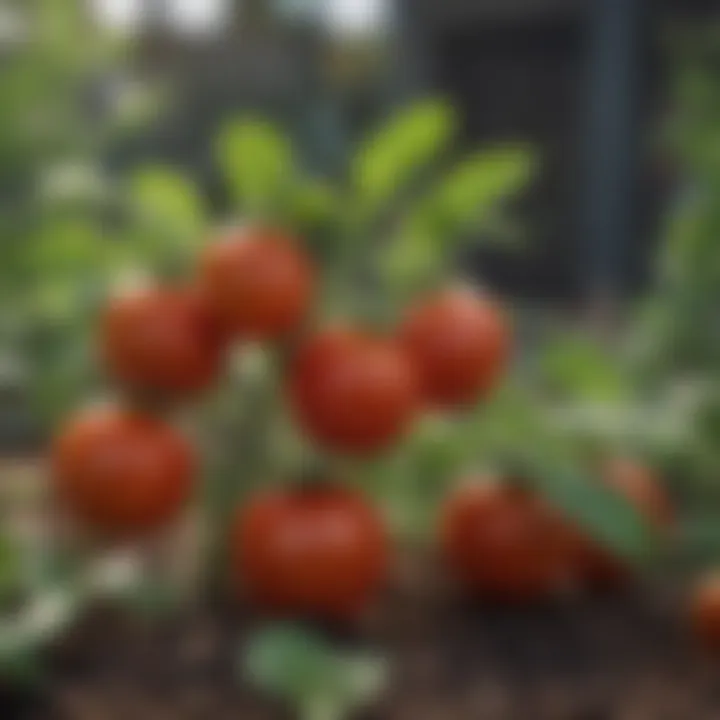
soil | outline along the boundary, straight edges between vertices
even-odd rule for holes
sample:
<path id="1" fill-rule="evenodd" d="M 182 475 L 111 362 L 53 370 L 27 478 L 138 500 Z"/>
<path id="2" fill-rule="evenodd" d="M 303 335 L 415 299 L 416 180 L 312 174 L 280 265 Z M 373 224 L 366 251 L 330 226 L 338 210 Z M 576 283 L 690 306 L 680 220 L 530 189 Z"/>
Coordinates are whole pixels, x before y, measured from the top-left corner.
<path id="1" fill-rule="evenodd" d="M 388 694 L 377 707 L 357 720 L 718 720 L 720 716 L 720 664 L 693 643 L 684 626 L 677 596 L 667 590 L 635 589 L 595 598 L 567 598 L 535 607 L 505 607 L 470 603 L 449 591 L 444 579 L 426 577 L 427 561 L 422 566 L 409 564 L 396 575 L 398 587 L 390 591 L 376 613 L 352 629 L 323 628 L 339 643 L 358 643 L 380 650 L 392 659 L 393 675 Z M 108 609 L 90 612 L 50 654 L 48 681 L 30 697 L 0 698 L 0 717 L 4 720 L 287 720 L 293 716 L 244 685 L 235 670 L 243 636 L 260 621 L 244 608 L 199 609 L 160 623 Z"/>

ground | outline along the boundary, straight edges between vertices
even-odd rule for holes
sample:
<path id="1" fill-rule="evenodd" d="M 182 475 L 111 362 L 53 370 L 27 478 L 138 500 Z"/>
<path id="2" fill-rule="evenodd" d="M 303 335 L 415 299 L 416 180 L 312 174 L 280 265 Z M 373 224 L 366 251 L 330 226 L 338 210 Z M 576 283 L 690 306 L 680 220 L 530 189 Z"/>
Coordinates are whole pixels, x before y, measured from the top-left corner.
<path id="1" fill-rule="evenodd" d="M 683 624 L 677 597 L 645 587 L 592 599 L 568 598 L 534 608 L 514 608 L 468 603 L 441 586 L 419 589 L 413 600 L 401 592 L 390 592 L 376 614 L 351 631 L 329 630 L 338 642 L 363 644 L 384 650 L 393 660 L 394 673 L 389 692 L 378 707 L 358 720 L 717 720 L 720 716 L 720 664 L 695 644 Z M 242 637 L 257 621 L 247 609 L 227 608 L 210 612 L 197 610 L 158 624 L 106 608 L 90 614 L 52 651 L 50 672 L 43 692 L 19 705 L 2 720 L 208 720 L 283 720 L 293 717 L 238 682 L 235 670 Z"/>

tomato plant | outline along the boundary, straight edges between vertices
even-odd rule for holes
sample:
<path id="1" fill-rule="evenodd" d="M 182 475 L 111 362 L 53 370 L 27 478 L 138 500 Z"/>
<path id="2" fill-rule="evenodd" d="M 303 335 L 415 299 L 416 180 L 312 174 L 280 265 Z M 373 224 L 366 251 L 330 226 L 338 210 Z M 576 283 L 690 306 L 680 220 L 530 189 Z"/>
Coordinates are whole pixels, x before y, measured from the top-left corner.
<path id="1" fill-rule="evenodd" d="M 311 484 L 300 487 L 262 493 L 250 498 L 246 505 L 240 508 L 234 522 L 231 541 L 233 571 L 259 606 L 276 612 L 335 618 L 347 620 L 361 612 L 381 587 L 388 564 L 389 551 L 382 521 L 361 495 L 342 486 L 331 484 Z"/>
<path id="2" fill-rule="evenodd" d="M 414 451 L 414 425 L 424 411 L 469 404 L 490 393 L 508 362 L 510 330 L 497 303 L 470 291 L 431 291 L 447 284 L 446 239 L 459 239 L 471 226 L 482 225 L 504 197 L 522 186 L 532 169 L 528 152 L 516 147 L 481 152 L 430 182 L 402 206 L 406 221 L 389 217 L 390 192 L 426 173 L 449 147 L 455 128 L 453 113 L 446 104 L 430 100 L 402 112 L 361 146 L 337 192 L 317 179 L 304 176 L 288 140 L 269 123 L 254 119 L 229 122 L 216 145 L 235 210 L 252 219 L 219 231 L 205 218 L 203 201 L 191 180 L 170 168 L 148 167 L 135 171 L 123 204 L 122 237 L 145 247 L 141 259 L 151 280 L 145 287 L 111 297 L 100 324 L 100 348 L 109 373 L 143 410 L 118 407 L 70 418 L 53 451 L 56 493 L 79 523 L 102 535 L 133 537 L 159 530 L 178 514 L 196 482 L 195 450 L 173 430 L 167 414 L 178 405 L 147 400 L 196 397 L 224 379 L 227 392 L 211 393 L 198 410 L 195 438 L 211 450 L 205 470 L 212 592 L 222 589 L 229 551 L 234 574 L 260 604 L 290 612 L 350 617 L 364 606 L 380 586 L 388 558 L 387 531 L 370 501 L 337 484 L 263 492 L 259 478 L 303 473 L 311 456 L 329 477 L 362 475 L 362 461 Z M 419 230 L 427 242 L 422 262 L 399 268 L 388 248 L 406 248 L 410 231 Z"/>
<path id="3" fill-rule="evenodd" d="M 158 419 L 140 412 L 114 407 L 103 407 L 85 411 L 69 420 L 59 434 L 53 449 L 54 487 L 58 496 L 75 518 L 94 532 L 114 537 L 131 536 L 156 530 L 176 517 L 189 497 L 193 486 L 196 463 L 195 454 L 188 442 L 176 431 Z"/>
<path id="4" fill-rule="evenodd" d="M 332 450 L 363 454 L 382 449 L 399 440 L 409 428 L 417 407 L 417 383 L 414 368 L 396 342 L 355 330 L 329 329 L 310 337 L 299 350 L 290 368 L 289 393 L 294 413 L 302 429 L 314 440 Z"/>
<path id="5" fill-rule="evenodd" d="M 276 338 L 298 328 L 308 313 L 313 296 L 314 284 L 314 270 L 310 259 L 297 241 L 280 231 L 256 227 L 233 229 L 207 247 L 202 261 L 201 282 L 208 302 L 219 323 L 230 332 L 245 339 L 263 340 Z"/>
<path id="6" fill-rule="evenodd" d="M 101 326 L 101 349 L 106 363 L 112 375 L 133 389 L 170 394 L 194 393 L 208 388 L 218 376 L 222 359 L 223 341 L 198 291 L 188 288 L 161 288 L 151 287 L 116 295 L 111 298 L 104 313 Z"/>

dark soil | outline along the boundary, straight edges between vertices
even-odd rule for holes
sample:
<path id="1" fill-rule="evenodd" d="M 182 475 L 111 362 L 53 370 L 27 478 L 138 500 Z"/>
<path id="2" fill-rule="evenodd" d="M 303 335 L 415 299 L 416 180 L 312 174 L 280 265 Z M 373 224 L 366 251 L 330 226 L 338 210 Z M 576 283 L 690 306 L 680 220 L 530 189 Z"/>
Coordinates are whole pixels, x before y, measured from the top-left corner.
<path id="1" fill-rule="evenodd" d="M 400 576 L 402 588 L 389 593 L 377 614 L 349 633 L 330 632 L 338 643 L 360 643 L 383 650 L 392 660 L 393 676 L 387 697 L 361 720 L 720 720 L 720 659 L 717 664 L 688 638 L 678 604 L 668 593 L 634 590 L 602 598 L 566 599 L 542 607 L 514 608 L 467 604 L 438 589 L 447 585 L 437 579 L 420 581 L 409 565 Z M 0 700 L 0 719 L 7 720 L 278 720 L 293 717 L 242 685 L 235 671 L 242 638 L 256 622 L 247 611 L 199 611 L 158 624 L 113 611 L 98 611 L 85 618 L 51 655 L 49 678 L 42 691 L 11 706 L 9 697 Z"/>

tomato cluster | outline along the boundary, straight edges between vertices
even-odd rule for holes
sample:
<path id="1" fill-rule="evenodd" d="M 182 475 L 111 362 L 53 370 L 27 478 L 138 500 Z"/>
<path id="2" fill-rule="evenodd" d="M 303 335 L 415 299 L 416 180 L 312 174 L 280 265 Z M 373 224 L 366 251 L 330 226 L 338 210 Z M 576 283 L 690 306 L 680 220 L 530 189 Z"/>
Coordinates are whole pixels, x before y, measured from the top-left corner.
<path id="1" fill-rule="evenodd" d="M 599 590 L 616 589 L 632 578 L 632 568 L 602 544 L 548 505 L 515 478 L 477 478 L 460 487 L 447 501 L 441 524 L 441 542 L 448 565 L 466 588 L 480 595 L 516 601 L 530 601 L 550 596 L 564 588 L 578 586 Z M 606 464 L 601 481 L 635 507 L 659 535 L 667 533 L 672 525 L 672 507 L 658 479 L 645 467 L 627 458 L 616 458 Z"/>
<path id="2" fill-rule="evenodd" d="M 79 522 L 97 534 L 122 538 L 156 531 L 177 516 L 193 492 L 196 458 L 190 442 L 158 415 L 156 402 L 186 398 L 211 387 L 220 377 L 230 342 L 281 342 L 290 352 L 285 373 L 285 394 L 290 412 L 302 433 L 324 452 L 365 457 L 389 449 L 404 436 L 422 411 L 462 408 L 488 396 L 509 362 L 511 343 L 510 327 L 499 306 L 474 290 L 451 288 L 430 295 L 408 309 L 395 331 L 382 333 L 361 325 L 317 326 L 311 321 L 317 280 L 314 262 L 293 237 L 273 229 L 248 227 L 228 231 L 207 247 L 192 283 L 146 287 L 112 297 L 105 308 L 99 335 L 101 357 L 110 376 L 127 391 L 128 403 L 83 412 L 69 421 L 57 439 L 53 454 L 55 486 L 59 498 Z M 378 513 L 357 493 L 337 483 L 315 482 L 255 495 L 237 511 L 230 535 L 232 574 L 255 602 L 274 611 L 347 618 L 359 612 L 381 585 L 390 558 L 385 530 Z M 466 484 L 448 499 L 442 513 L 440 533 L 448 568 L 471 593 L 517 601 L 546 597 L 571 578 L 598 585 L 615 585 L 630 572 L 620 561 L 518 483 L 493 480 Z M 620 460 L 608 468 L 606 481 L 662 529 L 669 523 L 670 509 L 655 479 L 644 468 Z"/>

